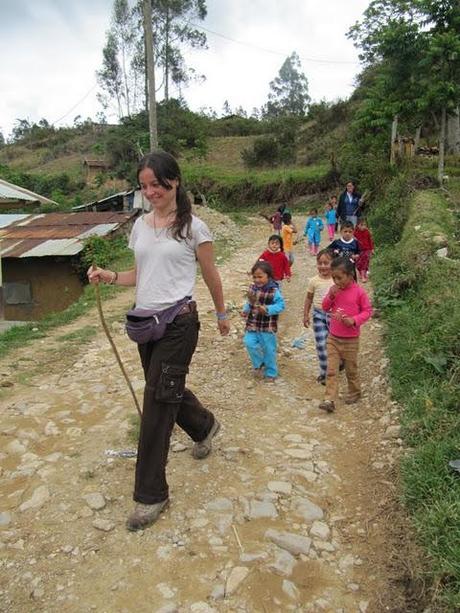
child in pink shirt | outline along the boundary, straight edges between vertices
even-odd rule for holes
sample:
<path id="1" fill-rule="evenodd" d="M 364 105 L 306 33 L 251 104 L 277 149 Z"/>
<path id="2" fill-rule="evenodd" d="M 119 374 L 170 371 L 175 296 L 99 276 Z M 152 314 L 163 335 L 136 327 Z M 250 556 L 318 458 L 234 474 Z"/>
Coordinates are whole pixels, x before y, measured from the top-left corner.
<path id="1" fill-rule="evenodd" d="M 327 352 L 328 358 L 325 399 L 318 407 L 328 412 L 333 412 L 338 398 L 338 376 L 340 361 L 345 360 L 345 371 L 348 384 L 348 393 L 345 400 L 346 405 L 357 402 L 361 396 L 361 390 L 358 369 L 358 361 L 360 326 L 372 316 L 372 308 L 366 292 L 354 281 L 354 264 L 346 257 L 337 257 L 331 264 L 331 270 L 334 284 L 324 298 L 322 304 L 324 311 L 331 313 L 330 330 L 327 342 Z"/>

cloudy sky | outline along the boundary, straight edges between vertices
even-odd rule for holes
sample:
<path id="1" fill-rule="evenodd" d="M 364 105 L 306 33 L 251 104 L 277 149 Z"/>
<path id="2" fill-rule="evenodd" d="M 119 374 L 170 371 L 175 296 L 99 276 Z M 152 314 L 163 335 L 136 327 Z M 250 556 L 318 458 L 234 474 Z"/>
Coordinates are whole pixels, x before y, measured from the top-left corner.
<path id="1" fill-rule="evenodd" d="M 248 112 L 266 103 L 270 82 L 277 74 L 284 60 L 292 51 L 296 51 L 302 60 L 302 68 L 308 79 L 310 95 L 314 101 L 347 97 L 352 92 L 354 79 L 359 69 L 357 52 L 345 35 L 349 27 L 360 18 L 369 0 L 226 0 L 207 0 L 208 16 L 200 25 L 207 29 L 208 47 L 207 51 L 187 51 L 187 59 L 197 72 L 206 75 L 205 83 L 193 85 L 182 92 L 192 110 L 212 106 L 220 115 L 225 99 L 233 108 L 242 105 Z M 113 0 L 0 0 L 0 130 L 8 137 L 17 118 L 37 121 L 42 117 L 57 125 L 71 125 L 77 115 L 94 117 L 101 109 L 96 97 L 98 89 L 94 72 L 100 68 L 106 31 L 109 27 Z"/>

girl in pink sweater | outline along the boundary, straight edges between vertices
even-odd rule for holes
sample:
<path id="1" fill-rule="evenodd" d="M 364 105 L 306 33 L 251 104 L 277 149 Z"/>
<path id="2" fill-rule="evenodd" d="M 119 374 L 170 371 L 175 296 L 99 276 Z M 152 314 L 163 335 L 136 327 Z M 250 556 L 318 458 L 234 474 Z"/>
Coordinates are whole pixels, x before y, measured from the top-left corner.
<path id="1" fill-rule="evenodd" d="M 324 311 L 331 313 L 330 330 L 327 342 L 328 363 L 327 368 L 325 400 L 319 404 L 319 408 L 328 412 L 333 412 L 338 398 L 338 376 L 340 361 L 345 361 L 345 371 L 348 384 L 348 393 L 345 399 L 346 404 L 356 403 L 361 398 L 361 390 L 358 369 L 358 359 L 360 326 L 372 316 L 372 308 L 366 292 L 354 281 L 354 264 L 346 257 L 338 257 L 331 262 L 331 271 L 334 284 L 324 298 L 322 304 Z"/>

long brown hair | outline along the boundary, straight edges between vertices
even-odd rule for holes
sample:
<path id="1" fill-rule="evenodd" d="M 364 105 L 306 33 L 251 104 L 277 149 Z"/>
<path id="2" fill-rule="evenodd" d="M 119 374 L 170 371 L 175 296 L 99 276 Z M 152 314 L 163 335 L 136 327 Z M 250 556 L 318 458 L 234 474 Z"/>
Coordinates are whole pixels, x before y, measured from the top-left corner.
<path id="1" fill-rule="evenodd" d="M 141 171 L 147 168 L 153 171 L 158 182 L 167 190 L 171 190 L 170 181 L 177 180 L 178 183 L 176 195 L 176 203 L 177 209 L 174 221 L 170 228 L 171 233 L 174 239 L 181 240 L 191 237 L 191 231 L 192 215 L 191 204 L 182 183 L 181 172 L 178 164 L 175 158 L 170 154 L 164 151 L 158 150 L 146 155 L 140 160 L 137 171 L 137 179 L 139 183 L 139 175 Z"/>

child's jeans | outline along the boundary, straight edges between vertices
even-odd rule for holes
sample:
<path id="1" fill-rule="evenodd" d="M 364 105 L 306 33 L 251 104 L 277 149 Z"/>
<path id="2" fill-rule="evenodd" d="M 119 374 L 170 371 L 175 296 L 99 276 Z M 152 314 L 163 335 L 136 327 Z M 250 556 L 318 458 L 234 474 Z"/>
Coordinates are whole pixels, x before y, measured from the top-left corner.
<path id="1" fill-rule="evenodd" d="M 338 396 L 338 381 L 340 361 L 345 360 L 345 372 L 348 384 L 347 400 L 355 400 L 359 398 L 361 394 L 361 390 L 358 369 L 359 337 L 353 337 L 349 338 L 337 337 L 329 334 L 327 341 L 327 370 L 325 400 L 337 402 Z"/>
<path id="2" fill-rule="evenodd" d="M 277 341 L 276 334 L 272 332 L 263 332 L 249 331 L 244 333 L 243 341 L 248 352 L 253 368 L 258 369 L 264 366 L 264 376 L 274 378 L 278 376 L 277 361 Z"/>
<path id="3" fill-rule="evenodd" d="M 327 369 L 327 349 L 326 345 L 329 332 L 329 323 L 330 315 L 321 309 L 315 307 L 313 310 L 313 315 L 312 319 L 313 323 L 313 329 L 316 348 L 320 370 L 320 376 L 325 376 Z"/>
<path id="4" fill-rule="evenodd" d="M 335 235 L 335 231 L 336 225 L 335 223 L 333 224 L 328 224 L 327 227 L 329 239 L 333 240 Z"/>

